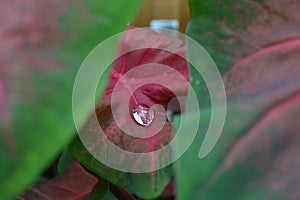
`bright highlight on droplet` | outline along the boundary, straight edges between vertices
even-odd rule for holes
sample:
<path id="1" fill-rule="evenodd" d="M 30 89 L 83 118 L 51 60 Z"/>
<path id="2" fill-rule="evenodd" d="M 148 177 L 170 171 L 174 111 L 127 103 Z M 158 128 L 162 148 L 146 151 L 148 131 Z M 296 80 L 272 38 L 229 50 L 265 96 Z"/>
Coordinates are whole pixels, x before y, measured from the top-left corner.
<path id="1" fill-rule="evenodd" d="M 144 126 L 149 126 L 152 122 L 154 118 L 154 111 L 146 105 L 138 104 L 132 111 L 132 113 L 133 117 L 138 124 Z"/>

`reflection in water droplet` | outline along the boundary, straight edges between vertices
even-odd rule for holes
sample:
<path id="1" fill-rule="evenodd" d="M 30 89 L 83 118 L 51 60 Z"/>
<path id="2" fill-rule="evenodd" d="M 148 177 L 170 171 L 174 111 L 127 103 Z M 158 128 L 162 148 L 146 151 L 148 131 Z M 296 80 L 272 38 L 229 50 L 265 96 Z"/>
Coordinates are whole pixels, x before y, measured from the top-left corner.
<path id="1" fill-rule="evenodd" d="M 138 104 L 132 111 L 132 113 L 133 117 L 138 124 L 144 126 L 149 126 L 152 122 L 154 118 L 154 111 L 152 109 L 145 105 Z"/>

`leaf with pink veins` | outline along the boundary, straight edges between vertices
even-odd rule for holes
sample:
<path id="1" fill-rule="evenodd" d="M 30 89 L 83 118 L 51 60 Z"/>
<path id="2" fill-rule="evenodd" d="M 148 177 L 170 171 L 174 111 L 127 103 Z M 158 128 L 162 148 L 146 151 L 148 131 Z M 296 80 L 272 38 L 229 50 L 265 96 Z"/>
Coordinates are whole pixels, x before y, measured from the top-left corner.
<path id="1" fill-rule="evenodd" d="M 98 119 L 99 125 L 92 122 L 88 121 L 83 131 L 86 138 L 90 142 L 86 149 L 77 137 L 71 145 L 70 149 L 74 156 L 89 169 L 95 173 L 117 185 L 121 186 L 140 197 L 145 198 L 153 198 L 158 197 L 171 179 L 172 173 L 170 166 L 157 170 L 156 165 L 159 159 L 169 160 L 171 155 L 167 152 L 160 158 L 153 156 L 150 164 L 154 172 L 136 174 L 132 173 L 127 173 L 110 168 L 95 159 L 89 152 L 106 151 L 106 143 L 104 142 L 107 138 L 117 146 L 125 151 L 137 153 L 150 153 L 160 149 L 167 145 L 172 140 L 173 136 L 172 122 L 166 119 L 166 110 L 171 107 L 176 113 L 180 113 L 184 108 L 181 100 L 176 100 L 177 97 L 186 97 L 188 92 L 189 76 L 188 62 L 185 59 L 185 45 L 181 40 L 167 35 L 162 35 L 148 29 L 137 29 L 131 28 L 123 37 L 119 49 L 117 58 L 113 64 L 113 68 L 111 74 L 105 94 L 100 100 L 96 109 L 96 114 Z M 142 126 L 136 121 L 132 115 L 132 111 L 140 105 L 146 108 L 152 109 L 152 106 L 158 106 L 158 110 L 154 110 L 154 121 L 148 126 Z M 123 128 L 134 126 L 138 126 L 145 134 L 143 139 L 131 134 L 136 129 L 132 128 L 130 134 L 126 134 Z M 118 158 L 109 158 L 116 159 L 119 165 L 126 165 L 126 160 L 122 155 Z M 105 134 L 104 138 L 100 137 L 97 133 L 100 125 Z M 134 164 L 134 168 L 144 164 L 141 157 Z M 164 121 L 159 131 L 158 128 L 158 121 Z M 114 112 L 121 113 L 119 117 L 115 117 Z M 109 156 L 109 151 L 105 155 Z"/>

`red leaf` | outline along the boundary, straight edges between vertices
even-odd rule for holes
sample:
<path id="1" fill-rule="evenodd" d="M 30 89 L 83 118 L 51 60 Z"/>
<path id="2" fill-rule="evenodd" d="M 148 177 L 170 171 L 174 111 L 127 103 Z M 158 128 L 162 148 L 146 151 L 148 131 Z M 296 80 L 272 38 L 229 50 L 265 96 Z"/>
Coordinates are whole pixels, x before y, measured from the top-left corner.
<path id="1" fill-rule="evenodd" d="M 76 200 L 83 199 L 88 199 L 88 196 L 91 192 L 93 188 L 98 181 L 99 180 L 87 172 L 77 163 L 74 163 L 69 166 L 69 169 L 67 173 L 61 176 L 57 179 L 45 182 L 41 182 L 34 185 L 27 191 L 22 195 L 17 198 L 21 200 L 24 199 L 34 199 L 38 200 L 53 199 Z"/>
<path id="2" fill-rule="evenodd" d="M 120 56 L 115 62 L 106 92 L 106 96 L 110 94 L 114 88 L 117 81 L 130 70 L 144 64 L 153 63 L 153 67 L 141 70 L 133 74 L 126 77 L 126 79 L 147 79 L 148 82 L 154 81 L 158 79 L 163 80 L 166 82 L 170 81 L 175 84 L 174 89 L 179 90 L 179 93 L 183 96 L 187 95 L 187 84 L 189 80 L 189 72 L 187 63 L 185 59 L 185 47 L 181 41 L 166 35 L 161 35 L 149 30 L 135 29 L 135 31 L 128 32 L 124 37 L 120 46 L 118 55 Z M 174 93 L 163 86 L 155 84 L 148 84 L 143 86 L 134 92 L 134 100 L 132 100 L 131 104 L 143 103 L 149 106 L 156 103 L 163 105 L 166 109 L 167 104 L 175 95 Z M 163 74 L 167 72 L 158 69 L 155 64 L 161 64 L 173 68 L 182 75 L 186 79 L 185 81 L 173 79 L 177 77 L 173 74 Z M 125 86 L 129 88 L 132 86 L 128 84 L 134 84 L 134 81 L 126 81 Z M 145 48 L 145 46 L 149 46 L 150 44 L 151 48 Z"/>
<path id="3" fill-rule="evenodd" d="M 97 113 L 100 124 L 106 131 L 106 135 L 123 149 L 134 152 L 150 152 L 159 148 L 168 143 L 172 136 L 171 124 L 167 122 L 164 129 L 156 136 L 143 139 L 137 139 L 126 134 L 118 129 L 113 118 L 108 119 L 110 107 L 111 94 L 114 88 L 116 93 L 122 94 L 127 88 L 132 88 L 135 83 L 143 80 L 146 84 L 133 91 L 129 104 L 128 111 L 130 112 L 136 105 L 141 104 L 151 107 L 154 104 L 160 104 L 166 109 L 170 101 L 176 96 L 174 92 L 183 96 L 187 96 L 187 86 L 189 79 L 189 72 L 186 60 L 179 55 L 185 56 L 185 47 L 181 41 L 166 35 L 161 35 L 149 30 L 135 29 L 137 31 L 129 32 L 123 37 L 119 52 L 120 57 L 115 61 L 114 65 L 106 92 L 97 109 Z M 129 71 L 141 65 L 152 63 L 154 65 L 136 71 L 132 74 L 125 76 L 119 88 L 115 88 L 117 81 Z M 163 71 L 155 64 L 161 64 L 170 67 L 180 73 L 185 79 L 176 79 L 176 74 Z M 171 90 L 162 85 L 150 83 L 157 80 L 164 82 L 171 82 L 174 86 Z M 126 104 L 121 98 L 117 100 L 119 104 Z M 143 47 L 150 44 L 152 48 L 145 48 Z M 151 127 L 144 127 L 152 132 Z M 168 51 L 166 50 L 175 51 L 177 54 Z M 126 118 L 125 120 L 134 120 L 131 118 Z M 114 128 L 114 131 L 108 131 Z M 106 126 L 107 122 L 110 125 Z M 142 48 L 137 50 L 135 48 Z M 112 105 L 117 107 L 118 105 Z M 105 118 L 108 120 L 103 120 Z"/>

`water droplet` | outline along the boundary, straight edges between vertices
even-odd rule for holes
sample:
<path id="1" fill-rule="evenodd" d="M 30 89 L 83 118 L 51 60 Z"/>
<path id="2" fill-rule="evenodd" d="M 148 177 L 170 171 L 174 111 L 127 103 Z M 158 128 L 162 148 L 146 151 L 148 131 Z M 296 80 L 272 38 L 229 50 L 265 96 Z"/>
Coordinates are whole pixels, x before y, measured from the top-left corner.
<path id="1" fill-rule="evenodd" d="M 144 126 L 149 126 L 152 122 L 154 118 L 154 111 L 146 105 L 138 104 L 132 111 L 132 113 L 133 117 L 138 124 Z"/>

